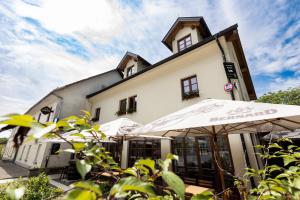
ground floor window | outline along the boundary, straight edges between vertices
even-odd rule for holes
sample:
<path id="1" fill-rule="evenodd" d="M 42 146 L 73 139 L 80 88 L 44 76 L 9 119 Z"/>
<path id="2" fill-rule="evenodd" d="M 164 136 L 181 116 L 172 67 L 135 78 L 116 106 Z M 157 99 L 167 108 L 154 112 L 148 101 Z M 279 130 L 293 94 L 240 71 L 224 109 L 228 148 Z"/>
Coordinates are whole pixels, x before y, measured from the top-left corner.
<path id="1" fill-rule="evenodd" d="M 111 143 L 105 142 L 107 143 L 102 143 L 102 145 L 106 150 L 107 151 L 111 153 L 111 155 L 116 162 L 119 163 L 120 163 L 121 156 L 120 156 L 122 152 L 121 153 L 122 149 L 122 141 L 119 141 L 115 143 L 109 142 Z"/>
<path id="2" fill-rule="evenodd" d="M 183 178 L 186 183 L 207 186 L 212 186 L 216 180 L 214 163 L 213 156 L 212 146 L 213 142 L 211 137 L 207 136 L 202 136 L 200 137 L 176 137 L 172 142 L 172 153 L 179 156 L 179 160 L 173 162 L 174 171 Z M 232 172 L 232 163 L 230 151 L 228 143 L 227 136 L 218 136 L 218 144 L 222 167 Z"/>
<path id="3" fill-rule="evenodd" d="M 128 162 L 128 166 L 131 167 L 134 163 L 136 161 L 143 158 L 149 158 L 155 160 L 162 158 L 161 157 L 161 144 L 160 140 L 131 140 L 133 141 L 129 141 L 129 145 Z"/>

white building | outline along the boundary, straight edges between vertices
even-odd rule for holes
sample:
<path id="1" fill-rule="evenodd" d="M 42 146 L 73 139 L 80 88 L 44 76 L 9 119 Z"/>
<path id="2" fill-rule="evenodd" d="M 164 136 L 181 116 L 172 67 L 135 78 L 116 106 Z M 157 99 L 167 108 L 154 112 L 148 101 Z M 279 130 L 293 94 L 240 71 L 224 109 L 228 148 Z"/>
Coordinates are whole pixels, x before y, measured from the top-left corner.
<path id="1" fill-rule="evenodd" d="M 94 116 L 95 123 L 105 123 L 116 119 L 121 116 L 126 117 L 143 125 L 156 119 L 207 98 L 240 100 L 247 101 L 257 99 L 242 47 L 236 24 L 212 35 L 207 25 L 202 17 L 180 17 L 175 22 L 162 41 L 173 54 L 155 64 L 151 64 L 137 54 L 127 52 L 115 70 L 94 79 L 87 79 L 90 83 L 83 81 L 64 87 L 58 91 L 56 90 L 48 95 L 26 113 L 34 115 L 38 120 L 40 109 L 45 106 L 52 107 L 53 114 L 49 116 L 40 116 L 52 120 L 57 117 L 61 118 L 78 113 L 81 108 L 89 109 Z M 145 140 L 125 141 L 123 147 L 121 165 L 125 167 L 132 164 L 134 160 L 144 157 L 163 158 L 171 151 L 179 156 L 179 161 L 174 164 L 174 171 L 183 177 L 185 181 L 198 184 L 201 178 L 201 185 L 214 185 L 213 175 L 214 171 L 210 144 L 211 140 L 207 135 L 200 137 L 175 138 L 173 142 L 166 140 Z M 223 167 L 231 171 L 237 175 L 242 173 L 245 166 L 257 167 L 251 136 L 247 134 L 236 134 L 225 137 L 220 137 L 220 149 Z M 47 167 L 59 167 L 65 165 L 68 158 L 60 154 L 48 156 L 51 151 L 51 147 L 32 143 L 21 145 L 15 159 L 16 163 L 27 167 L 32 165 L 38 159 L 38 167 L 45 167 L 46 159 L 48 159 Z M 224 85 L 230 82 L 234 85 L 233 92 L 224 91 Z M 13 159 L 13 153 L 8 153 L 6 158 Z M 102 84 L 107 87 L 99 87 L 98 81 Z M 10 148 L 8 144 L 7 152 L 13 152 Z M 86 94 L 86 100 L 82 95 Z"/>
<path id="2" fill-rule="evenodd" d="M 233 99 L 246 101 L 255 100 L 256 96 L 237 30 L 237 24 L 212 35 L 202 17 L 182 17 L 177 19 L 162 41 L 174 54 L 152 65 L 147 64 L 140 56 L 127 52 L 117 68 L 124 73 L 124 79 L 108 87 L 88 95 L 87 98 L 91 105 L 91 113 L 101 110 L 99 117 L 99 123 L 105 123 L 116 119 L 120 116 L 125 117 L 142 124 L 148 123 L 156 119 L 207 98 L 224 99 Z M 212 161 L 210 145 L 211 138 L 202 136 L 203 137 L 175 138 L 173 142 L 166 140 L 140 140 L 124 142 L 121 166 L 125 167 L 132 164 L 135 160 L 142 157 L 163 158 L 171 151 L 179 156 L 179 162 L 175 162 L 174 171 L 179 174 L 188 182 L 196 183 L 201 179 L 203 185 L 213 184 L 214 167 Z M 236 174 L 241 174 L 246 165 L 257 168 L 257 164 L 250 135 L 242 135 L 238 134 L 220 138 L 220 147 L 222 154 L 224 167 Z M 230 81 L 234 84 L 233 93 L 224 91 L 224 85 Z M 224 63 L 230 66 L 234 65 L 236 72 L 226 73 Z M 245 155 L 243 149 L 247 150 Z"/>
<path id="3" fill-rule="evenodd" d="M 90 93 L 106 87 L 122 79 L 122 74 L 117 70 L 113 70 L 75 82 L 59 88 L 55 89 L 30 108 L 26 113 L 31 115 L 40 122 L 42 123 L 54 121 L 73 115 L 79 115 L 81 110 L 89 110 L 89 105 L 87 104 L 85 96 Z M 65 152 L 56 153 L 58 149 L 63 149 L 67 148 L 67 143 L 45 140 L 41 139 L 37 141 L 24 142 L 18 149 L 14 148 L 13 139 L 17 129 L 15 129 L 9 139 L 4 152 L 3 159 L 11 160 L 17 164 L 27 168 L 31 168 L 35 167 L 40 168 L 53 168 L 67 166 L 70 159 L 70 154 Z M 45 107 L 50 108 L 51 112 L 45 115 L 40 110 Z"/>

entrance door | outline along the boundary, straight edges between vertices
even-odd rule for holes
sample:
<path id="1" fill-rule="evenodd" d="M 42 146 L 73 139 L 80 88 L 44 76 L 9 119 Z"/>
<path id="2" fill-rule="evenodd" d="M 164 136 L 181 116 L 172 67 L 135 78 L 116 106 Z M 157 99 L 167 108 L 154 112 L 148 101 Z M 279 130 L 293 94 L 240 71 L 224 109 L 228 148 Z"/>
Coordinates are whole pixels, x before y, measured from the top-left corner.
<path id="1" fill-rule="evenodd" d="M 212 144 L 212 138 L 207 136 L 202 136 L 204 137 L 196 137 L 196 148 L 199 155 L 200 171 L 202 172 L 200 175 L 200 184 L 203 185 L 210 185 L 213 183 L 214 177 L 214 165 L 213 158 L 212 147 L 211 142 Z"/>
<path id="2" fill-rule="evenodd" d="M 214 174 L 214 170 L 212 157 L 211 142 L 211 138 L 207 136 L 201 137 L 180 137 L 174 138 L 173 143 L 173 153 L 179 156 L 179 160 L 173 163 L 175 173 L 182 177 L 185 182 L 189 184 L 193 184 L 207 186 L 212 186 L 213 182 Z"/>

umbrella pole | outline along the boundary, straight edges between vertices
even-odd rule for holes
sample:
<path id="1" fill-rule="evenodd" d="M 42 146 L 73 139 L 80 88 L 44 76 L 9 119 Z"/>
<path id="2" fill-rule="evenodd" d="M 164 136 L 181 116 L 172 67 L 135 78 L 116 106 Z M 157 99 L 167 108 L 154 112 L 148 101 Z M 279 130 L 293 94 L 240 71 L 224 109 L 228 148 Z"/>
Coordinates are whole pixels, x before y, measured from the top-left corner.
<path id="1" fill-rule="evenodd" d="M 215 129 L 214 125 L 213 127 L 212 125 L 212 129 L 213 133 L 212 131 L 213 135 L 212 133 L 213 139 L 213 149 L 214 161 L 217 172 L 219 177 L 220 185 L 222 187 L 218 188 L 222 190 L 220 191 L 224 191 L 226 189 L 225 185 L 223 169 L 220 166 L 221 161 L 217 143 L 217 135 Z"/>

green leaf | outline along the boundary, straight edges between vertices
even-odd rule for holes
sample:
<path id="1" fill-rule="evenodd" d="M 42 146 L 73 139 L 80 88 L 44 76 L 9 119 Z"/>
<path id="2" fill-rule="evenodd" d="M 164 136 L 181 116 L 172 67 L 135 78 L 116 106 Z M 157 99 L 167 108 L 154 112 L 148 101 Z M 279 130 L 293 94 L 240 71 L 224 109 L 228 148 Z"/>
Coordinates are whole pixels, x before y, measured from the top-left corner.
<path id="1" fill-rule="evenodd" d="M 184 199 L 185 191 L 185 187 L 184 183 L 181 179 L 181 178 L 177 176 L 177 175 L 172 172 L 168 171 L 163 171 L 162 173 L 162 177 L 163 179 L 174 192 L 182 199 Z"/>
<path id="2" fill-rule="evenodd" d="M 133 176 L 129 176 L 131 177 L 128 177 L 120 179 L 120 181 L 111 188 L 109 197 L 113 197 L 118 198 L 122 197 L 126 198 L 125 197 L 130 194 L 127 192 L 134 191 L 139 192 L 145 194 L 146 194 L 150 197 L 156 196 L 152 188 L 153 186 L 152 184 L 145 182 L 142 181 Z"/>
<path id="3" fill-rule="evenodd" d="M 32 123 L 35 122 L 35 121 L 31 115 L 13 115 L 9 117 L 10 118 L 2 121 L 0 121 L 0 124 L 12 125 L 26 127 L 30 127 L 28 128 L 32 127 Z"/>
<path id="4" fill-rule="evenodd" d="M 80 142 L 76 142 L 78 143 L 73 143 L 73 145 L 75 149 L 75 151 L 78 151 L 76 152 L 83 150 L 85 148 L 85 144 Z"/>
<path id="5" fill-rule="evenodd" d="M 94 192 L 85 190 L 75 189 L 73 190 L 71 190 L 68 194 L 66 198 L 68 200 L 96 200 L 96 194 Z"/>
<path id="6" fill-rule="evenodd" d="M 14 200 L 18 200 L 22 198 L 25 192 L 25 187 L 21 187 L 19 188 L 15 188 L 17 189 L 12 188 L 8 188 L 7 187 L 6 192 L 10 199 Z"/>
<path id="7" fill-rule="evenodd" d="M 69 125 L 69 123 L 64 120 L 59 120 L 56 124 L 57 129 L 58 128 L 63 127 L 68 127 Z"/>
<path id="8" fill-rule="evenodd" d="M 124 170 L 124 174 L 125 173 L 132 175 L 136 177 L 137 175 L 137 173 L 135 169 L 133 168 L 126 168 L 128 169 Z"/>
<path id="9" fill-rule="evenodd" d="M 174 155 L 170 153 L 168 153 L 166 159 L 174 160 L 178 160 L 178 156 L 176 155 Z"/>
<path id="10" fill-rule="evenodd" d="M 269 148 L 277 148 L 282 149 L 282 148 L 279 144 L 275 143 L 273 143 L 269 145 Z"/>
<path id="11" fill-rule="evenodd" d="M 83 139 L 87 138 L 82 134 L 80 133 L 73 133 L 69 135 L 71 136 L 78 137 Z"/>
<path id="12" fill-rule="evenodd" d="M 295 161 L 297 161 L 297 159 L 292 156 L 287 156 L 283 157 L 284 162 L 284 166 L 286 166 L 291 163 Z"/>
<path id="13" fill-rule="evenodd" d="M 94 183 L 90 181 L 84 181 L 86 182 L 81 181 L 77 182 L 71 185 L 74 187 L 79 188 L 86 190 L 89 190 L 94 192 L 98 195 L 101 196 L 102 194 L 102 193 L 101 189 L 99 185 Z"/>
<path id="14" fill-rule="evenodd" d="M 213 200 L 213 193 L 210 191 L 205 191 L 201 193 L 196 195 L 192 196 L 191 200 Z"/>
<path id="15" fill-rule="evenodd" d="M 289 145 L 288 148 L 288 150 L 290 150 L 294 148 L 295 148 L 299 147 L 295 145 Z"/>
<path id="16" fill-rule="evenodd" d="M 150 159 L 140 159 L 142 160 L 138 160 L 135 164 L 136 165 L 143 165 L 151 169 L 154 174 L 155 170 L 155 161 Z"/>
<path id="17" fill-rule="evenodd" d="M 293 187 L 298 188 L 296 189 L 300 190 L 300 177 L 298 177 L 294 179 L 293 183 Z"/>
<path id="18" fill-rule="evenodd" d="M 76 160 L 76 166 L 77 170 L 81 176 L 82 178 L 83 179 L 84 179 L 87 173 L 90 172 L 90 171 L 92 167 L 91 165 L 86 163 L 85 160 Z"/>

